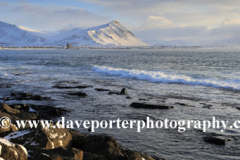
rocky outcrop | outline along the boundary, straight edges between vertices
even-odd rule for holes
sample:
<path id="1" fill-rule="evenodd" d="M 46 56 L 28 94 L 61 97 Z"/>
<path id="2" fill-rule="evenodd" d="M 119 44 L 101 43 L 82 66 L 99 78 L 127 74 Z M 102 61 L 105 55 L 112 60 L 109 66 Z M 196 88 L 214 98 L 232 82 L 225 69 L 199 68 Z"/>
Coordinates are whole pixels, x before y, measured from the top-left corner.
<path id="1" fill-rule="evenodd" d="M 82 98 L 87 97 L 87 94 L 83 92 L 76 92 L 74 93 L 68 93 L 68 95 L 77 95 L 79 97 L 84 97 Z"/>
<path id="2" fill-rule="evenodd" d="M 52 149 L 60 147 L 64 147 L 67 148 L 71 147 L 72 141 L 72 136 L 68 129 L 60 129 L 53 125 L 52 124 L 50 128 L 45 127 L 45 128 L 32 129 L 28 129 L 11 133 L 5 137 L 4 138 L 9 140 L 12 142 L 16 143 L 21 144 L 27 148 L 28 149 L 29 149 L 36 146 L 41 147 L 47 149 Z"/>
<path id="3" fill-rule="evenodd" d="M 89 85 L 85 85 L 71 86 L 66 86 L 56 85 L 51 87 L 54 87 L 52 88 L 65 89 L 83 89 L 91 87 L 94 87 Z"/>
<path id="4" fill-rule="evenodd" d="M 128 92 L 126 88 L 123 88 L 120 93 L 120 95 L 127 95 Z"/>
<path id="5" fill-rule="evenodd" d="M 58 127 L 52 124 L 51 123 L 50 128 L 42 127 L 40 122 L 37 128 L 30 129 L 28 124 L 27 129 L 20 128 L 20 131 L 14 124 L 10 124 L 10 121 L 21 120 L 40 120 L 40 116 L 42 113 L 46 113 L 44 117 L 48 118 L 52 116 L 50 115 L 58 116 L 65 113 L 64 110 L 57 108 L 49 106 L 36 105 L 14 104 L 9 106 L 0 102 L 0 117 L 6 116 L 10 118 L 5 120 L 4 125 L 10 125 L 9 128 L 4 129 L 0 127 L 0 133 L 3 132 L 4 139 L 0 140 L 0 157 L 6 160 L 10 159 L 17 160 L 26 160 L 24 159 L 33 160 L 104 160 L 124 160 L 141 158 L 147 160 L 153 160 L 149 156 L 141 154 L 137 152 L 129 154 L 131 151 L 126 152 L 119 146 L 117 142 L 114 138 L 110 136 L 100 135 L 84 135 L 74 130 L 62 129 L 56 128 Z M 30 109 L 34 109 L 34 112 L 29 112 Z"/>
<path id="6" fill-rule="evenodd" d="M 6 97 L 4 97 L 9 99 L 7 100 L 42 100 L 51 99 L 47 97 L 43 97 L 40 95 L 34 95 L 30 93 L 24 92 L 19 92 L 17 93 L 11 93 L 11 97 L 10 98 Z"/>
<path id="7" fill-rule="evenodd" d="M 83 151 L 79 150 L 75 148 L 71 148 L 65 149 L 67 148 L 60 147 L 53 149 L 47 149 L 36 147 L 34 148 L 32 148 L 28 151 L 30 151 L 29 156 L 30 158 L 28 159 L 39 160 L 53 160 L 53 159 L 57 160 L 61 160 L 65 159 L 70 160 L 70 159 L 75 160 L 83 160 Z"/>
<path id="8" fill-rule="evenodd" d="M 86 152 L 89 152 L 107 157 L 108 156 L 115 155 L 120 156 L 124 155 L 121 153 L 121 149 L 119 146 L 117 142 L 113 137 L 100 135 L 90 136 L 86 136 L 78 135 L 80 136 L 75 136 L 73 140 L 72 147 L 80 149 Z"/>
<path id="9" fill-rule="evenodd" d="M 210 136 L 212 137 L 204 137 L 203 139 L 204 141 L 212 144 L 221 145 L 225 145 L 228 140 L 227 139 L 217 138 L 219 137 L 214 137 Z"/>
<path id="10" fill-rule="evenodd" d="M 0 139 L 0 157 L 4 159 L 5 160 L 27 160 L 28 158 L 28 153 L 26 149 L 26 148 L 21 145 L 12 143 L 5 139 L 1 138 Z"/>
<path id="11" fill-rule="evenodd" d="M 173 106 L 169 106 L 163 105 L 154 104 L 140 103 L 134 102 L 130 104 L 131 107 L 136 108 L 152 109 L 166 109 L 175 108 Z"/>

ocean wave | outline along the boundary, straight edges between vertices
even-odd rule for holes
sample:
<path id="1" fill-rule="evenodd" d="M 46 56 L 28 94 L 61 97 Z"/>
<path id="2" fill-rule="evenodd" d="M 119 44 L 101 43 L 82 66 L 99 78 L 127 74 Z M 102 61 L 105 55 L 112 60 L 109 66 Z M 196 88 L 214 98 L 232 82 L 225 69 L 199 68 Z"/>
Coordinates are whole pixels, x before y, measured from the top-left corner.
<path id="1" fill-rule="evenodd" d="M 180 84 L 197 85 L 207 86 L 219 88 L 223 88 L 236 90 L 240 90 L 240 85 L 239 80 L 235 79 L 231 79 L 223 80 L 215 78 L 196 78 L 183 75 L 180 74 L 168 73 L 161 71 L 148 71 L 132 69 L 133 70 L 124 69 L 120 68 L 116 68 L 100 66 L 94 66 L 93 65 L 92 70 L 99 73 L 102 73 L 113 76 L 119 76 L 124 78 L 128 78 L 142 80 L 153 82 L 166 83 L 176 83 Z"/>

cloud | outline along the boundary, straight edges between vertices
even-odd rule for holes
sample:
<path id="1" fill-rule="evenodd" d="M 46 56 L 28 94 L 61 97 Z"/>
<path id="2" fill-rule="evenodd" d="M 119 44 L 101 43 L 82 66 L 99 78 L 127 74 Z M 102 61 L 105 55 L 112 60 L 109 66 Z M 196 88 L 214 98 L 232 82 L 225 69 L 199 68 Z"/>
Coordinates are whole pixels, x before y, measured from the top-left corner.
<path id="1" fill-rule="evenodd" d="M 5 2 L 0 2 L 0 6 L 4 7 L 9 5 Z"/>
<path id="2" fill-rule="evenodd" d="M 240 19 L 236 17 L 237 18 L 229 18 L 227 19 L 223 22 L 222 23 L 223 26 L 227 26 L 240 25 Z"/>
<path id="3" fill-rule="evenodd" d="M 161 28 L 172 27 L 174 26 L 172 22 L 166 18 L 163 17 L 150 15 L 147 19 L 142 26 L 139 27 L 139 30 L 143 30 L 154 29 Z"/>
<path id="4" fill-rule="evenodd" d="M 14 4 L 10 6 L 3 8 L 6 10 L 4 15 L 0 13 L 0 19 L 5 22 L 39 30 L 47 31 L 51 31 L 63 29 L 70 29 L 74 27 L 91 27 L 96 25 L 100 25 L 109 21 L 112 21 L 107 17 L 94 14 L 82 8 L 76 7 L 53 6 L 53 7 L 49 6 L 37 5 L 23 1 Z"/>

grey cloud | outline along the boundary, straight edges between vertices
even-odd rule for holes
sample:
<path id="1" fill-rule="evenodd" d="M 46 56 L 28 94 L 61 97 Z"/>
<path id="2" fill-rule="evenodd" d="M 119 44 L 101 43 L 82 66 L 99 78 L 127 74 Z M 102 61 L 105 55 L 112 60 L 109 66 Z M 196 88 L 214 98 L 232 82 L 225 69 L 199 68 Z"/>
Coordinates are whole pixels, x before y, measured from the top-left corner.
<path id="1" fill-rule="evenodd" d="M 6 8 L 12 14 L 10 18 L 7 17 L 7 15 L 2 16 L 0 15 L 1 20 L 10 23 L 40 30 L 59 30 L 65 28 L 65 29 L 69 28 L 78 27 L 89 27 L 106 23 L 111 20 L 106 17 L 99 16 L 80 8 L 72 7 L 48 7 L 39 5 L 37 6 L 30 3 L 20 2 L 22 3 L 18 3 L 11 7 Z"/>

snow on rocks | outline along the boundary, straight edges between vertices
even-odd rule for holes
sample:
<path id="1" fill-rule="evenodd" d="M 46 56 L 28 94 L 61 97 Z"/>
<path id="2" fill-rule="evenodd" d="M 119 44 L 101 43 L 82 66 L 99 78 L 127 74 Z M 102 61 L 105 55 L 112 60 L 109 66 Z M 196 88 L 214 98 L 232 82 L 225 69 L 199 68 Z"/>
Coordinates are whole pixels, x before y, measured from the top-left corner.
<path id="1" fill-rule="evenodd" d="M 0 156 L 2 159 L 9 160 L 7 159 L 16 160 L 23 160 L 28 159 L 28 153 L 26 149 L 26 148 L 21 145 L 17 144 L 15 144 L 11 142 L 6 139 L 2 138 L 0 138 Z"/>
<path id="2" fill-rule="evenodd" d="M 60 147 L 65 147 L 67 148 L 71 146 L 72 140 L 72 136 L 68 129 L 60 129 L 53 125 L 51 125 L 50 128 L 40 128 L 32 130 L 29 129 L 20 131 L 14 132 L 5 137 L 5 138 L 10 140 L 13 142 L 21 144 L 27 148 L 28 149 L 35 146 L 42 147 L 46 149 L 52 149 Z"/>

